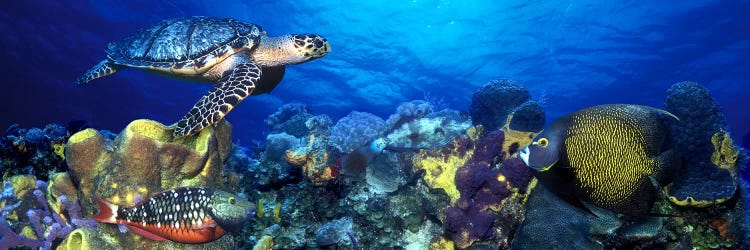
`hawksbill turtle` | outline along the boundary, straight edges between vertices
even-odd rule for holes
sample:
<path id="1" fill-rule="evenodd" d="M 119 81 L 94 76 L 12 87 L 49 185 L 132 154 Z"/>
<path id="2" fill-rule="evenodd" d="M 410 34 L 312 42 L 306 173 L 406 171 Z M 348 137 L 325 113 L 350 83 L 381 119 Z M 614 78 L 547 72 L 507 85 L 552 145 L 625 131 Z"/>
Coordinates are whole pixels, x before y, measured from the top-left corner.
<path id="1" fill-rule="evenodd" d="M 185 17 L 163 21 L 157 24 L 140 30 L 121 41 L 110 43 L 106 51 L 107 57 L 76 80 L 79 85 L 115 73 L 126 68 L 137 68 L 166 77 L 183 80 L 215 83 L 214 87 L 200 99 L 184 117 L 174 125 L 174 135 L 180 137 L 196 133 L 202 129 L 218 122 L 232 109 L 247 96 L 270 92 L 282 79 L 285 71 L 285 65 L 304 63 L 325 56 L 330 50 L 330 45 L 324 37 L 313 34 L 290 34 L 270 38 L 261 26 L 228 18 L 198 17 Z"/>

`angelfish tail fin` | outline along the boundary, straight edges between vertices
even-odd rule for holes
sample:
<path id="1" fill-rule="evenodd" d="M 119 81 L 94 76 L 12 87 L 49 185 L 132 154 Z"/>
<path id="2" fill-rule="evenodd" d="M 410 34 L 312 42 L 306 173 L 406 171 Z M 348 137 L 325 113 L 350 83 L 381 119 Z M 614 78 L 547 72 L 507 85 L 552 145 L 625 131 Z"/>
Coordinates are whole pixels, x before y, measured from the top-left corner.
<path id="1" fill-rule="evenodd" d="M 104 223 L 116 223 L 117 213 L 119 206 L 111 203 L 105 200 L 96 197 L 96 201 L 99 206 L 99 212 L 91 217 L 91 219 Z"/>

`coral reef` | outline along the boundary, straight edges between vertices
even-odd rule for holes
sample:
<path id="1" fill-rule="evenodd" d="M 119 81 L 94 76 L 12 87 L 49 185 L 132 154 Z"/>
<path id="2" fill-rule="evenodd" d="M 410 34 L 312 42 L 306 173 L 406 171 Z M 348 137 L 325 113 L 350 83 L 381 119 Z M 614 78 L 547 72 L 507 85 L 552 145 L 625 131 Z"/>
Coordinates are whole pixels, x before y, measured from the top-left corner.
<path id="1" fill-rule="evenodd" d="M 531 181 L 532 175 L 531 171 L 520 159 L 513 157 L 521 147 L 528 145 L 537 133 L 511 130 L 509 126 L 513 116 L 509 116 L 502 130 L 496 130 L 486 134 L 480 133 L 482 129 L 476 128 L 470 130 L 472 135 L 458 137 L 449 145 L 443 148 L 431 150 L 422 150 L 413 160 L 414 171 L 425 170 L 424 179 L 426 184 L 433 189 L 441 189 L 450 197 L 451 205 L 445 209 L 442 217 L 446 233 L 458 248 L 466 248 L 478 241 L 493 240 L 491 244 L 508 246 L 511 228 L 515 228 L 520 223 L 524 209 L 523 200 L 527 191 L 527 184 Z"/>
<path id="2" fill-rule="evenodd" d="M 473 93 L 469 112 L 474 125 L 481 125 L 490 130 L 495 130 L 501 128 L 504 124 L 506 117 L 518 109 L 519 117 L 514 122 L 511 127 L 516 130 L 525 131 L 540 131 L 544 124 L 544 112 L 540 105 L 532 100 L 528 90 L 513 80 L 504 79 L 491 81 Z"/>
<path id="3" fill-rule="evenodd" d="M 353 111 L 346 116 L 340 119 L 331 129 L 331 135 L 329 141 L 329 145 L 334 146 L 343 153 L 349 153 L 373 140 L 378 137 L 382 136 L 386 129 L 385 121 L 381 118 L 369 113 Z"/>
<path id="4" fill-rule="evenodd" d="M 304 175 L 316 185 L 322 185 L 338 176 L 337 168 L 328 163 L 330 155 L 328 148 L 330 118 L 324 115 L 310 118 L 306 123 L 307 128 L 311 131 L 307 138 L 306 142 L 301 146 L 285 151 L 285 158 L 290 164 L 301 167 Z"/>
<path id="5" fill-rule="evenodd" d="M 186 138 L 173 138 L 170 127 L 148 120 L 135 120 L 118 135 L 87 128 L 69 138 L 59 127 L 19 131 L 18 126 L 7 133 L 28 143 L 57 139 L 68 143 L 62 149 L 52 146 L 44 152 L 52 156 L 62 152 L 68 167 L 68 173 L 44 174 L 50 185 L 39 189 L 35 180 L 7 176 L 0 202 L 6 224 L 0 225 L 1 243 L 16 241 L 35 247 L 44 245 L 45 240 L 58 249 L 89 248 L 114 249 L 123 247 L 165 249 L 433 249 L 643 249 L 740 248 L 739 242 L 750 242 L 747 184 L 743 179 L 740 198 L 721 199 L 746 167 L 746 156 L 733 142 L 713 100 L 699 87 L 688 84 L 670 92 L 669 105 L 685 124 L 672 123 L 672 144 L 682 149 L 684 165 L 668 193 L 657 197 L 652 213 L 666 215 L 632 218 L 589 205 L 593 215 L 581 210 L 536 183 L 532 172 L 516 155 L 519 150 L 530 143 L 544 124 L 544 111 L 539 104 L 529 99 L 527 91 L 515 83 L 506 80 L 491 82 L 475 94 L 471 108 L 486 113 L 473 115 L 471 121 L 461 112 L 448 109 L 437 110 L 435 103 L 416 101 L 402 103 L 387 121 L 368 113 L 352 112 L 334 124 L 328 116 L 314 114 L 302 104 L 285 105 L 266 120 L 271 132 L 264 141 L 249 148 L 231 143 L 231 126 L 225 121 Z M 161 190 L 180 186 L 205 186 L 230 191 L 241 190 L 239 196 L 257 203 L 255 219 L 244 224 L 242 232 L 228 235 L 206 245 L 188 245 L 171 242 L 154 242 L 105 224 L 78 226 L 82 221 L 70 201 L 81 200 L 80 216 L 88 216 L 97 211 L 92 199 L 101 198 L 126 206 Z M 346 171 L 345 159 L 366 144 L 399 133 L 398 138 L 410 138 L 411 142 L 385 143 L 379 153 L 372 153 L 363 162 L 362 171 Z M 679 206 L 678 193 L 685 193 L 688 200 L 711 200 L 710 209 Z M 442 121 L 455 121 L 466 126 L 451 129 Z M 3 160 L 18 162 L 22 154 L 13 153 Z M 44 215 L 28 214 L 28 210 L 42 210 Z M 40 198 L 48 204 L 45 208 L 38 206 Z M 47 222 L 59 224 L 55 232 Z M 691 117 L 693 112 L 701 113 L 703 118 Z"/>
<path id="6" fill-rule="evenodd" d="M 265 121 L 271 133 L 286 133 L 298 137 L 302 137 L 308 134 L 308 130 L 305 123 L 312 115 L 310 110 L 306 105 L 298 103 L 290 103 L 281 106 L 276 112 L 268 117 Z"/>
<path id="7" fill-rule="evenodd" d="M 136 120 L 129 124 L 114 141 L 105 138 L 99 131 L 92 129 L 82 130 L 69 138 L 66 148 L 66 158 L 73 183 L 77 183 L 77 194 L 80 198 L 82 214 L 90 215 L 96 212 L 98 207 L 94 198 L 102 198 L 120 206 L 129 207 L 142 198 L 167 189 L 186 186 L 201 186 L 233 191 L 237 189 L 238 179 L 235 174 L 225 170 L 224 163 L 229 155 L 231 147 L 231 126 L 225 121 L 203 130 L 199 134 L 182 138 L 173 137 L 172 129 L 157 122 L 148 120 Z M 157 242 L 144 241 L 141 236 L 134 234 L 123 234 L 113 225 L 100 225 L 100 230 L 90 237 L 100 237 L 114 238 L 115 244 L 119 246 L 145 247 L 144 243 L 162 247 L 188 248 L 192 246 L 169 241 Z M 205 244 L 206 247 L 230 247 L 234 245 L 232 237 L 223 237 L 218 240 Z"/>
<path id="8" fill-rule="evenodd" d="M 421 100 L 413 100 L 415 101 L 405 102 L 400 104 L 396 109 L 396 113 L 390 115 L 386 122 L 386 128 L 395 128 L 399 127 L 403 124 L 408 122 L 412 120 L 422 118 L 433 112 L 434 109 L 432 104 L 428 102 Z"/>
<path id="9" fill-rule="evenodd" d="M 35 175 L 38 180 L 47 180 L 47 173 L 53 172 L 66 171 L 66 166 L 64 160 L 63 150 L 68 136 L 67 131 L 64 126 L 54 123 L 46 125 L 44 129 L 34 128 L 26 129 L 22 128 L 17 124 L 12 125 L 5 131 L 5 135 L 0 138 L 0 168 L 2 176 L 6 177 L 21 174 L 28 174 Z"/>
<path id="10" fill-rule="evenodd" d="M 5 249 L 23 246 L 42 249 L 52 249 L 75 230 L 96 230 L 96 223 L 81 216 L 80 208 L 76 200 L 71 200 L 65 194 L 54 197 L 49 192 L 56 189 L 42 181 L 37 181 L 34 176 L 24 175 L 18 175 L 10 178 L 4 184 L 4 191 L 2 209 L 0 213 L 0 231 L 2 235 L 0 242 L 0 248 Z M 20 229 L 21 233 L 16 233 L 11 227 Z M 61 249 L 67 249 L 63 243 Z M 64 175 L 57 178 L 65 178 Z M 107 247 L 100 244 L 99 247 Z M 56 208 L 52 208 L 53 204 Z"/>
<path id="11" fill-rule="evenodd" d="M 707 89 L 697 83 L 691 82 L 681 82 L 675 84 L 667 90 L 667 96 L 665 102 L 665 109 L 678 117 L 680 121 L 672 121 L 667 119 L 674 149 L 681 154 L 683 165 L 681 169 L 677 171 L 673 182 L 668 188 L 671 201 L 678 205 L 703 207 L 724 202 L 730 199 L 735 193 L 737 187 L 736 172 L 726 165 L 724 170 L 717 157 L 717 165 L 711 161 L 716 147 L 712 142 L 712 138 L 718 140 L 726 137 L 720 135 L 728 130 L 726 121 L 718 105 Z M 719 155 L 732 154 L 725 151 L 735 148 L 727 145 L 720 148 Z M 726 155 L 725 161 L 732 157 Z"/>

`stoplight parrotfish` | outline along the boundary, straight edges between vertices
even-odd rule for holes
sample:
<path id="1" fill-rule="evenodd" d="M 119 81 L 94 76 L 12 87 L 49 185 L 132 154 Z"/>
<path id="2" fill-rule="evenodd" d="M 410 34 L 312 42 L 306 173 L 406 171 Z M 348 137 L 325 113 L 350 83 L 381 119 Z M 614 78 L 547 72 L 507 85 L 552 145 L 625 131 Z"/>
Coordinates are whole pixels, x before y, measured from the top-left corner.
<path id="1" fill-rule="evenodd" d="M 198 187 L 183 187 L 160 192 L 130 207 L 121 207 L 105 200 L 97 199 L 100 209 L 99 213 L 91 217 L 97 222 L 126 225 L 129 230 L 146 238 L 159 241 L 168 240 L 181 243 L 198 244 L 210 242 L 218 239 L 228 232 L 240 229 L 243 223 L 249 219 L 255 212 L 254 204 L 223 191 L 214 189 Z"/>

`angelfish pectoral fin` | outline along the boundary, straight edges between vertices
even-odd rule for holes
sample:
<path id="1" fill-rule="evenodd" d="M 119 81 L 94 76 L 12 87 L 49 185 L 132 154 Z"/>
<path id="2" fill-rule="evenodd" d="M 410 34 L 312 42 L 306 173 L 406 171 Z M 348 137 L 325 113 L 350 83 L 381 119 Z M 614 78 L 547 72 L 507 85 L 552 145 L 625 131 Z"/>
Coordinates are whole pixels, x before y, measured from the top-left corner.
<path id="1" fill-rule="evenodd" d="M 190 135 L 198 132 L 204 128 L 214 124 L 221 120 L 230 111 L 245 98 L 253 93 L 261 76 L 261 68 L 253 62 L 249 62 L 240 64 L 233 68 L 232 72 L 221 80 L 206 94 L 196 103 L 193 107 L 176 125 L 174 132 L 175 136 L 180 137 Z"/>
<path id="2" fill-rule="evenodd" d="M 530 151 L 529 153 L 529 148 L 530 147 L 526 146 L 519 151 L 518 155 L 519 159 L 520 157 L 524 163 L 528 166 L 529 166 L 529 157 Z"/>

